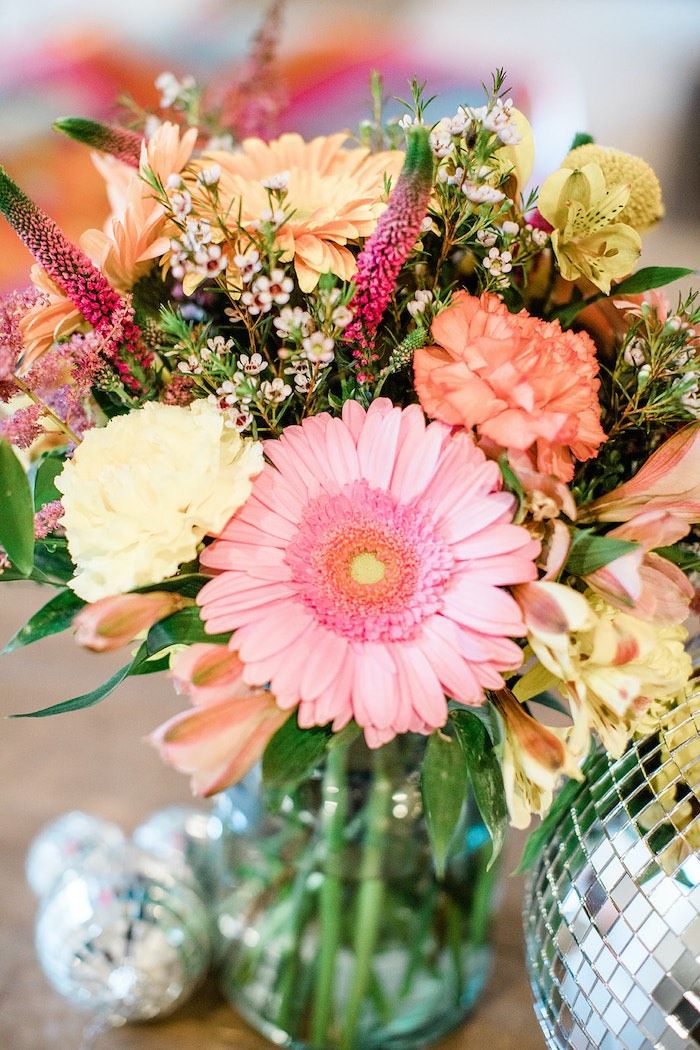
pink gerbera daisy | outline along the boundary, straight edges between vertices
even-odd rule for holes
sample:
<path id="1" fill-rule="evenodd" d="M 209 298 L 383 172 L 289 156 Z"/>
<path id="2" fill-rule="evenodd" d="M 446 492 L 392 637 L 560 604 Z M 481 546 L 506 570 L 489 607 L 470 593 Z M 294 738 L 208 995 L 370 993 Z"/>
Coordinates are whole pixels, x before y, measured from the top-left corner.
<path id="1" fill-rule="evenodd" d="M 363 729 L 369 746 L 377 747 L 405 731 L 428 733 L 446 723 L 446 694 L 463 704 L 479 705 L 486 689 L 502 687 L 501 671 L 519 666 L 522 652 L 512 638 L 526 633 L 519 607 L 503 586 L 534 580 L 538 545 L 524 528 L 512 523 L 514 498 L 500 488 L 500 471 L 467 437 L 436 421 L 427 426 L 419 405 L 400 409 L 380 398 L 366 411 L 356 402 L 345 403 L 341 420 L 324 413 L 287 428 L 279 440 L 265 442 L 268 464 L 257 478 L 250 498 L 201 557 L 202 564 L 222 572 L 199 593 L 202 615 L 211 633 L 234 630 L 230 644 L 244 663 L 244 679 L 251 685 L 269 684 L 282 709 L 296 707 L 300 727 L 331 723 L 337 731 L 354 718 Z"/>

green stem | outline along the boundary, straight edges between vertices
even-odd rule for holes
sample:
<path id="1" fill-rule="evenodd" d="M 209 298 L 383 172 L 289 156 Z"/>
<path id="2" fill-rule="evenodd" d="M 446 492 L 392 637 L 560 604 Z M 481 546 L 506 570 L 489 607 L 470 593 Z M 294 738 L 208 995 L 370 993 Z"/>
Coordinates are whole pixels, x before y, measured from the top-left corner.
<path id="1" fill-rule="evenodd" d="M 319 913 L 319 928 L 320 943 L 316 984 L 311 1024 L 311 1047 L 322 1047 L 327 1045 L 328 1029 L 332 1019 L 336 956 L 340 941 L 342 912 L 342 884 L 340 876 L 342 854 L 345 844 L 345 825 L 347 813 L 347 792 L 345 770 L 347 746 L 330 749 L 327 756 L 323 785 L 323 819 L 326 845 L 323 882 L 320 890 Z"/>
<path id="2" fill-rule="evenodd" d="M 373 957 L 379 931 L 384 895 L 384 885 L 382 877 L 382 865 L 385 848 L 388 810 L 391 793 L 391 785 L 384 768 L 384 758 L 382 750 L 374 751 L 375 767 L 374 781 L 367 807 L 367 825 L 364 850 L 359 875 L 360 884 L 358 893 L 354 940 L 355 963 L 347 1005 L 344 1026 L 340 1044 L 341 1050 L 356 1050 L 357 1028 L 370 982 Z"/>
<path id="3" fill-rule="evenodd" d="M 308 855 L 304 857 L 295 880 L 292 892 L 291 925 L 291 950 L 279 969 L 281 973 L 279 990 L 281 998 L 277 1019 L 278 1026 L 288 1032 L 291 1023 L 291 1019 L 298 1002 L 298 989 L 297 985 L 300 968 L 300 950 L 305 927 L 312 913 L 313 894 L 308 891 L 308 879 L 318 859 L 317 851 L 309 845 Z"/>

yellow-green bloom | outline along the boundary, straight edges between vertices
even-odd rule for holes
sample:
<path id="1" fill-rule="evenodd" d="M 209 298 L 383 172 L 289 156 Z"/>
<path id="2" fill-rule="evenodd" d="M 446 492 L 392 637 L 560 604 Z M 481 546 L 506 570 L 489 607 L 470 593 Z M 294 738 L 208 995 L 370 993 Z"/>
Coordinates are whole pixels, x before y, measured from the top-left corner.
<path id="1" fill-rule="evenodd" d="M 584 165 L 594 163 L 601 167 L 607 186 L 613 187 L 623 183 L 630 185 L 630 194 L 627 204 L 618 217 L 620 221 L 629 225 L 641 233 L 653 226 L 665 214 L 659 180 L 650 165 L 641 158 L 613 148 L 601 146 L 595 143 L 589 143 L 569 151 L 561 166 L 570 169 L 579 169 Z"/>
<path id="2" fill-rule="evenodd" d="M 584 276 L 606 294 L 610 292 L 612 282 L 630 273 L 641 252 L 641 237 L 632 227 L 618 220 L 629 200 L 631 185 L 624 183 L 608 189 L 602 170 L 598 164 L 587 164 L 578 169 L 561 168 L 548 177 L 541 188 L 538 203 L 539 212 L 553 228 L 551 242 L 562 276 L 569 281 Z"/>

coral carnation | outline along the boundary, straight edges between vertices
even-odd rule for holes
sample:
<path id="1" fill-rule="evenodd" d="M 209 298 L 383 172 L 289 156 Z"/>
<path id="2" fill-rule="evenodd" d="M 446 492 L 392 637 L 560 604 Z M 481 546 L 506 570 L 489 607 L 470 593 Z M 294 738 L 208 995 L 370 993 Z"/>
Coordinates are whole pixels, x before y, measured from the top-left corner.
<path id="1" fill-rule="evenodd" d="M 586 334 L 563 331 L 557 322 L 547 323 L 524 312 L 512 315 L 498 297 L 487 293 L 478 298 L 458 292 L 451 305 L 434 320 L 431 333 L 438 344 L 417 350 L 414 358 L 415 384 L 425 413 L 448 424 L 473 428 L 488 446 L 534 452 L 538 471 L 569 482 L 573 475 L 573 458 L 584 461 L 595 456 L 605 436 L 599 421 L 597 365 L 594 344 Z"/>
<path id="2" fill-rule="evenodd" d="M 251 686 L 269 683 L 281 709 L 298 706 L 301 726 L 331 723 L 337 731 L 354 718 L 364 729 L 368 744 L 376 747 L 405 731 L 428 733 L 446 722 L 446 693 L 463 704 L 480 705 L 486 688 L 500 688 L 502 670 L 520 665 L 521 650 L 511 639 L 524 633 L 523 621 L 515 600 L 502 587 L 536 577 L 534 561 L 540 547 L 522 527 L 512 524 L 514 498 L 500 489 L 500 473 L 465 433 L 454 434 L 440 422 L 426 426 L 420 407 L 397 408 L 380 398 L 365 412 L 357 402 L 346 402 L 341 420 L 324 413 L 287 428 L 280 439 L 265 443 L 269 463 L 255 482 L 252 496 L 200 558 L 203 564 L 222 573 L 203 588 L 199 598 L 208 632 L 234 631 L 230 644 L 244 662 L 244 677 Z"/>

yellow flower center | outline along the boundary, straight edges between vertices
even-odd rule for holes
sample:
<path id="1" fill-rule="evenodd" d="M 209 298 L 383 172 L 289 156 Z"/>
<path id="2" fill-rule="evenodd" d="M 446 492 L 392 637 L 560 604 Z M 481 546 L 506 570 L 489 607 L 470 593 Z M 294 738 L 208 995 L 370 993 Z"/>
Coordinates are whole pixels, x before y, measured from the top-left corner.
<path id="1" fill-rule="evenodd" d="M 363 552 L 353 557 L 349 567 L 350 574 L 352 578 L 356 583 L 364 585 L 373 585 L 378 583 L 384 578 L 386 571 L 386 565 L 374 554 L 370 552 Z"/>

